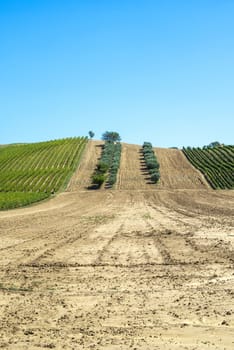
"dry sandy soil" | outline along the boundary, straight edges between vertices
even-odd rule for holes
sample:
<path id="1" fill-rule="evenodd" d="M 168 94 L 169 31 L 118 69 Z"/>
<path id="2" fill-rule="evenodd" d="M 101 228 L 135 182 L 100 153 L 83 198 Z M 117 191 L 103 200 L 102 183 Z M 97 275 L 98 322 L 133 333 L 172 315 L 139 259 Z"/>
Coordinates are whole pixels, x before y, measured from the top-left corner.
<path id="1" fill-rule="evenodd" d="M 150 184 L 142 160 L 139 146 L 124 144 L 118 181 L 114 190 L 87 191 L 88 180 L 100 154 L 100 142 L 90 142 L 77 171 L 65 192 L 48 201 L 32 207 L 0 213 L 0 349 L 96 349 L 101 350 L 140 349 L 144 350 L 165 349 L 234 349 L 234 230 L 233 226 L 234 208 L 234 191 L 212 191 L 200 173 L 193 168 L 179 150 L 154 149 L 161 164 L 161 182 L 157 185 Z"/>

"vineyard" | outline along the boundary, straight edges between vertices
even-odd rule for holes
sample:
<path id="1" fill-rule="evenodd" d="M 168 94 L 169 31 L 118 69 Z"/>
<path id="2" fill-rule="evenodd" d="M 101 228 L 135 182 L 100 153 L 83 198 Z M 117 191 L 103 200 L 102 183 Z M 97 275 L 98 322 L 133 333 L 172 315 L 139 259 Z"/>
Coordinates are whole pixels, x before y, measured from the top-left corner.
<path id="1" fill-rule="evenodd" d="M 205 149 L 197 148 L 183 148 L 183 151 L 188 160 L 192 163 L 192 165 L 202 172 L 206 179 L 214 189 L 234 189 L 234 146 L 220 146 L 222 147 L 204 148 Z"/>
<path id="2" fill-rule="evenodd" d="M 19 144 L 6 146 L 0 148 L 0 209 L 8 209 L 26 205 L 44 199 L 57 192 L 64 187 L 73 172 L 77 166 L 81 155 L 87 141 L 86 137 L 80 137 L 76 138 L 69 138 L 58 140 L 29 144 Z"/>

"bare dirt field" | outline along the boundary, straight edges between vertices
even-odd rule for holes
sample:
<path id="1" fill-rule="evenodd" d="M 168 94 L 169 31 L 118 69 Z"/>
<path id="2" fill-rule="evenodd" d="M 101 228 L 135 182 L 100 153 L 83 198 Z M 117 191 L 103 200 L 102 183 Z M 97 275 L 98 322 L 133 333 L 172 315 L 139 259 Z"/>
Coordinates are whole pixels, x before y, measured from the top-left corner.
<path id="1" fill-rule="evenodd" d="M 101 350 L 140 349 L 144 350 L 165 349 L 219 349 L 234 350 L 234 195 L 233 191 L 212 191 L 200 173 L 193 168 L 179 150 L 154 149 L 161 164 L 161 182 L 157 185 L 150 184 L 142 160 L 139 146 L 123 144 L 120 173 L 114 190 L 88 191 L 89 179 L 100 154 L 100 143 L 90 141 L 77 172 L 69 184 L 67 191 L 46 202 L 28 208 L 0 212 L 0 349 L 94 349 Z"/>

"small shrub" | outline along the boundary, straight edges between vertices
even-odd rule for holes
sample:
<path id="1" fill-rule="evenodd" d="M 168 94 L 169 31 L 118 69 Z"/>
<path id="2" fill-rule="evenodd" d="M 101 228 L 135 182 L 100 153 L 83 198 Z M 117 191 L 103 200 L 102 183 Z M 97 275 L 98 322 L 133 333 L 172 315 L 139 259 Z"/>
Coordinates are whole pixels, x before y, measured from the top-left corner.
<path id="1" fill-rule="evenodd" d="M 109 167 L 107 163 L 103 162 L 99 162 L 97 166 L 97 170 L 99 173 L 103 173 L 107 172 L 107 171 Z"/>
<path id="2" fill-rule="evenodd" d="M 159 180 L 160 176 L 159 172 L 154 172 L 153 174 L 152 172 L 150 179 L 151 177 L 151 181 L 155 183 Z"/>
<path id="3" fill-rule="evenodd" d="M 105 181 L 105 175 L 103 174 L 94 174 L 92 178 L 92 183 L 96 185 L 98 185 L 98 187 L 102 187 L 101 186 Z"/>

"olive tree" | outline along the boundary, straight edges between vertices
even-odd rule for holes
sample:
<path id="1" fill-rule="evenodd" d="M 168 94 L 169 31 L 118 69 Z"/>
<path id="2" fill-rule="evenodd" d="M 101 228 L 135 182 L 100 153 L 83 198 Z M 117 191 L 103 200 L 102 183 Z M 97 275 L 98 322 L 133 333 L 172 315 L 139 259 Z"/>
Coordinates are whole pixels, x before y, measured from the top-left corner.
<path id="1" fill-rule="evenodd" d="M 88 133 L 91 140 L 95 135 L 95 133 L 94 132 L 90 130 Z"/>
<path id="2" fill-rule="evenodd" d="M 102 140 L 112 142 L 120 142 L 121 140 L 121 138 L 118 132 L 110 131 L 105 131 L 107 132 L 103 133 L 102 138 Z"/>

